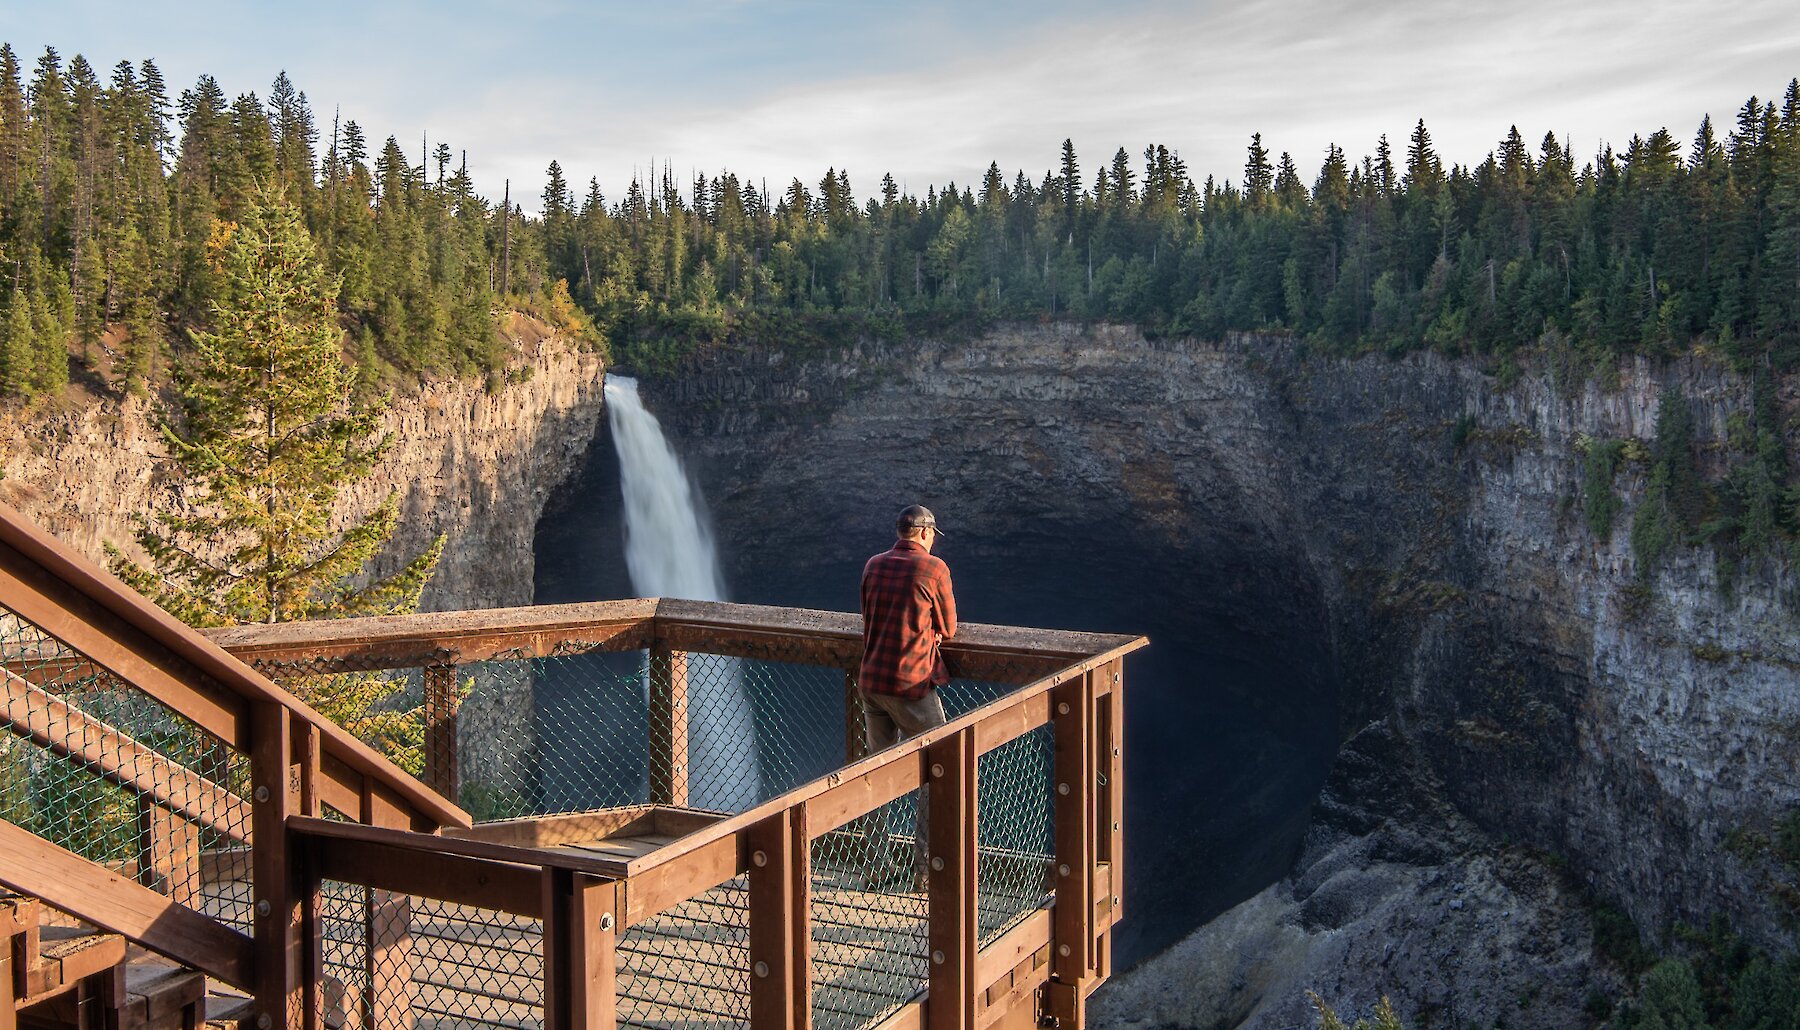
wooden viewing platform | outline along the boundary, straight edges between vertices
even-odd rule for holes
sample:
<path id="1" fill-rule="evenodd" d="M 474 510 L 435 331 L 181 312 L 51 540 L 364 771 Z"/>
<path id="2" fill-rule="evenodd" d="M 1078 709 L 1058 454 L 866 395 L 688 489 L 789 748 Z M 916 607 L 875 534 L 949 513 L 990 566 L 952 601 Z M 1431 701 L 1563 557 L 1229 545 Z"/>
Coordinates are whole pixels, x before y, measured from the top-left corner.
<path id="1" fill-rule="evenodd" d="M 1122 836 L 1123 659 L 1143 638 L 972 625 L 948 643 L 953 720 L 877 755 L 866 754 L 854 682 L 861 630 L 856 615 L 656 599 L 223 629 L 196 634 L 0 507 L 0 673 L 7 705 L 0 755 L 51 786 L 0 812 L 0 883 L 254 996 L 248 1027 L 404 1028 L 421 1026 L 955 1028 L 1082 1026 L 1085 998 L 1110 972 Z M 609 752 L 603 793 L 635 801 L 567 812 L 545 782 L 561 763 L 591 762 L 580 735 L 530 751 L 504 792 L 476 776 L 458 749 L 463 704 L 497 670 L 530 687 L 562 675 L 558 690 L 584 699 L 596 727 L 644 726 L 628 762 Z M 718 792 L 704 781 L 703 726 L 691 712 L 715 703 L 721 672 L 705 654 L 727 659 L 757 717 L 754 740 L 734 743 L 756 757 L 739 811 L 701 811 L 689 802 Z M 423 710 L 419 780 L 398 769 L 392 728 L 361 741 L 305 704 L 311 681 L 350 676 L 363 688 L 395 690 L 381 711 Z M 641 651 L 646 689 L 606 687 L 589 656 Z M 476 824 L 446 798 L 503 796 L 526 815 Z M 542 710 L 522 723 L 525 733 L 546 733 Z"/>

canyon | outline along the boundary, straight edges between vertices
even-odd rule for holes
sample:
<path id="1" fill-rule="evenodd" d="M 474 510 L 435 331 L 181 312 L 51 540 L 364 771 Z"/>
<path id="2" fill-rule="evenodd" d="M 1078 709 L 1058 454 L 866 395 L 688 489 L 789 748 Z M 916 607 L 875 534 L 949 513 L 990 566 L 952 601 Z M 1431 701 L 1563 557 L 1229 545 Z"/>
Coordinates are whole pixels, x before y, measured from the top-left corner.
<path id="1" fill-rule="evenodd" d="M 1553 1027 L 1592 1023 L 1594 1000 L 1620 997 L 1620 974 L 1594 953 L 1594 906 L 1617 906 L 1655 943 L 1677 923 L 1701 926 L 1720 914 L 1758 946 L 1785 947 L 1791 939 L 1775 885 L 1786 873 L 1768 854 L 1730 844 L 1766 832 L 1795 805 L 1800 648 L 1793 576 L 1780 562 L 1755 563 L 1726 588 L 1705 548 L 1682 548 L 1653 577 L 1639 577 L 1627 539 L 1646 470 L 1629 462 L 1613 484 L 1625 503 L 1604 541 L 1583 522 L 1582 453 L 1596 440 L 1649 440 L 1665 392 L 1689 398 L 1702 465 L 1715 465 L 1730 414 L 1749 409 L 1749 383 L 1701 359 L 1625 364 L 1603 383 L 1528 364 L 1505 383 L 1471 363 L 1434 356 L 1332 358 L 1285 338 L 1154 339 L 1126 326 L 1033 325 L 996 328 L 963 340 L 862 341 L 787 353 L 776 340 L 710 352 L 641 388 L 708 494 L 730 583 L 740 600 L 853 609 L 860 561 L 885 545 L 893 510 L 916 500 L 939 514 L 965 618 L 1149 633 L 1153 646 L 1128 674 L 1128 869 L 1121 960 L 1148 958 L 1203 921 L 1206 929 L 1111 984 L 1095 1008 L 1108 1025 L 1309 1026 L 1308 988 L 1356 1012 L 1389 995 L 1410 1020 Z M 588 514 L 579 541 L 545 520 L 539 595 L 573 596 L 614 574 L 605 451 L 560 504 Z"/>
<path id="2" fill-rule="evenodd" d="M 1368 1011 L 1383 994 L 1420 1025 L 1578 1026 L 1590 1022 L 1590 994 L 1618 997 L 1626 985 L 1595 947 L 1594 906 L 1616 905 L 1654 942 L 1671 926 L 1723 916 L 1760 947 L 1791 945 L 1775 858 L 1731 843 L 1766 833 L 1796 805 L 1800 762 L 1800 590 L 1782 562 L 1751 564 L 1725 585 L 1707 549 L 1679 548 L 1653 577 L 1640 577 L 1626 537 L 1646 471 L 1629 461 L 1613 485 L 1625 502 L 1606 540 L 1584 523 L 1583 450 L 1596 440 L 1650 439 L 1661 399 L 1675 388 L 1691 402 L 1702 465 L 1715 465 L 1729 417 L 1748 408 L 1749 383 L 1701 358 L 1623 364 L 1599 382 L 1529 361 L 1502 381 L 1471 362 L 1434 356 L 1328 358 L 1288 338 L 1164 339 L 1122 325 L 997 326 L 964 336 L 787 348 L 773 340 L 707 350 L 640 386 L 709 503 L 733 600 L 853 610 L 861 561 L 887 544 L 894 511 L 915 500 L 939 513 L 965 619 L 1149 633 L 1153 646 L 1128 667 L 1128 858 L 1121 957 L 1140 961 L 1095 997 L 1095 1018 L 1114 1026 L 1310 1026 L 1309 988 L 1347 1011 Z M 397 443 L 383 470 L 350 500 L 361 511 L 397 488 L 407 517 L 396 555 L 446 532 L 450 545 L 425 607 L 440 609 L 623 595 L 617 462 L 600 431 L 602 361 L 549 340 L 529 346 L 530 375 L 498 387 L 437 381 L 395 401 L 387 417 Z M 181 500 L 157 461 L 162 449 L 142 401 L 79 406 L 6 427 L 0 496 L 87 553 L 129 537 L 129 514 Z"/>

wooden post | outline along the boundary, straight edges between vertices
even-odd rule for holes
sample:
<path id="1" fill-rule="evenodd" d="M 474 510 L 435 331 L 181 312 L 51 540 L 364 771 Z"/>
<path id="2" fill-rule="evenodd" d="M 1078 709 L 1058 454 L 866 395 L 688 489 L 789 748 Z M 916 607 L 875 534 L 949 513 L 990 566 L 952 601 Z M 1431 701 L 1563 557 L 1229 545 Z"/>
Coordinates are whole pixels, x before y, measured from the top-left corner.
<path id="1" fill-rule="evenodd" d="M 611 1030 L 616 1024 L 616 936 L 617 883 L 547 867 L 543 871 L 544 1017 L 546 1030 Z"/>
<path id="2" fill-rule="evenodd" d="M 17 1026 L 14 962 L 14 952 L 13 941 L 9 938 L 0 938 L 0 1030 L 16 1030 Z"/>
<path id="3" fill-rule="evenodd" d="M 178 903 L 195 909 L 201 893 L 200 852 L 201 831 L 199 827 L 145 796 L 137 798 L 138 864 L 138 882 L 168 896 Z"/>
<path id="4" fill-rule="evenodd" d="M 781 810 L 745 830 L 745 847 L 748 855 L 750 994 L 750 1023 L 758 1030 L 811 1027 L 810 906 L 810 842 L 807 836 L 804 807 Z"/>
<path id="5" fill-rule="evenodd" d="M 856 672 L 846 671 L 844 679 L 845 721 L 845 759 L 847 764 L 867 756 L 870 752 L 863 698 L 857 684 Z"/>
<path id="6" fill-rule="evenodd" d="M 977 884 L 977 760 L 973 727 L 927 748 L 928 841 L 929 849 L 928 909 L 929 941 L 928 992 L 925 1009 L 926 1030 L 973 1030 L 978 989 L 974 967 L 978 945 Z"/>
<path id="7" fill-rule="evenodd" d="M 1115 924 L 1122 916 L 1124 853 L 1124 769 L 1123 760 L 1124 726 L 1123 660 L 1117 660 L 1097 671 L 1111 686 L 1100 703 L 1099 718 L 1099 764 L 1106 781 L 1101 796 L 1099 847 L 1100 860 L 1109 863 L 1111 875 L 1111 919 Z"/>
<path id="8" fill-rule="evenodd" d="M 291 765 L 290 713 L 283 703 L 266 700 L 253 706 L 251 747 L 253 916 L 253 936 L 256 959 L 256 1012 L 251 1024 L 259 1030 L 298 1026 L 305 1018 L 302 984 L 304 958 L 303 915 L 296 892 L 286 824 L 294 795 L 288 790 Z"/>
<path id="9" fill-rule="evenodd" d="M 1093 695 L 1091 672 L 1059 685 L 1052 690 L 1052 721 L 1056 747 L 1053 762 L 1055 829 L 1055 901 L 1053 906 L 1050 1002 L 1060 1030 L 1078 1030 L 1085 1025 L 1085 987 L 1091 974 L 1092 866 L 1094 853 L 1092 795 Z"/>
<path id="10" fill-rule="evenodd" d="M 688 653 L 660 645 L 652 649 L 650 657 L 649 722 L 649 739 L 650 799 L 651 803 L 685 807 L 688 803 Z"/>
<path id="11" fill-rule="evenodd" d="M 368 889 L 364 892 L 366 938 L 364 981 L 366 992 L 362 1000 L 365 1012 L 364 1030 L 409 1030 L 413 1026 L 412 983 L 413 950 L 411 932 L 411 897 L 384 890 Z"/>
<path id="12" fill-rule="evenodd" d="M 439 794 L 454 801 L 457 797 L 458 783 L 457 725 L 460 700 L 457 684 L 457 667 L 453 665 L 428 666 L 424 670 L 424 712 L 426 727 L 425 781 Z"/>

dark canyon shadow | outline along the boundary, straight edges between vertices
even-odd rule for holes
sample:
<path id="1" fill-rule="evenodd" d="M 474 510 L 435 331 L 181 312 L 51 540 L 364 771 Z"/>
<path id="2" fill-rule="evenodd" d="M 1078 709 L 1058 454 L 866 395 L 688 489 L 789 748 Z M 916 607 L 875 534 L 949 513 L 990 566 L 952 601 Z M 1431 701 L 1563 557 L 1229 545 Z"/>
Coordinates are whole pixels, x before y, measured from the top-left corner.
<path id="1" fill-rule="evenodd" d="M 967 621 L 1146 634 L 1153 644 L 1127 661 L 1125 920 L 1116 931 L 1116 964 L 1127 968 L 1178 941 L 1196 927 L 1279 878 L 1294 857 L 1337 744 L 1336 692 L 1322 626 L 1293 601 L 1297 572 L 1266 567 L 1266 556 L 1157 547 L 1158 535 L 1122 523 L 1072 524 L 1055 521 L 1058 484 L 1046 478 L 1036 496 L 1018 498 L 1020 509 L 1037 513 L 1028 523 L 992 533 L 957 525 L 955 504 L 935 505 L 950 535 L 937 551 L 952 565 L 961 613 Z M 697 477 L 716 510 L 720 549 L 734 601 L 855 611 L 861 558 L 888 545 L 891 513 L 846 519 L 840 512 L 807 525 L 769 524 L 752 512 L 729 510 L 735 487 L 700 468 Z M 633 596 L 624 563 L 617 459 L 604 427 L 583 471 L 554 497 L 536 531 L 536 600 L 545 603 Z M 553 740 L 542 757 L 546 768 L 560 764 Z"/>

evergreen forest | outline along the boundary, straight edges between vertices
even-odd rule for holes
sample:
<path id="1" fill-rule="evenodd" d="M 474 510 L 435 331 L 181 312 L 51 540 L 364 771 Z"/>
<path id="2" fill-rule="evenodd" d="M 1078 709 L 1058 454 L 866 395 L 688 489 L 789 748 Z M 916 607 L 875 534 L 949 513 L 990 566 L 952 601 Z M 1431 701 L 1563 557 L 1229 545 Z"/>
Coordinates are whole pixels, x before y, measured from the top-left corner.
<path id="1" fill-rule="evenodd" d="M 1662 128 L 1585 157 L 1552 134 L 1533 145 L 1514 127 L 1477 164 L 1445 164 L 1421 120 L 1397 151 L 1384 136 L 1359 160 L 1334 145 L 1311 175 L 1253 134 L 1236 178 L 1196 177 L 1173 149 L 1154 144 L 1086 165 L 1068 140 L 1040 176 L 989 165 L 977 183 L 903 194 L 889 174 L 860 203 L 848 169 L 775 188 L 728 171 L 680 182 L 664 168 L 610 200 L 592 178 L 583 191 L 553 162 L 527 216 L 523 183 L 481 193 L 448 143 L 373 143 L 356 120 L 320 117 L 283 72 L 267 92 L 232 97 L 209 75 L 173 98 L 153 60 L 119 61 L 105 77 L 84 59 L 46 50 L 28 70 L 8 44 L 0 51 L 0 395 L 58 394 L 73 374 L 125 392 L 161 383 L 219 294 L 222 253 L 255 190 L 272 187 L 298 206 L 335 285 L 346 351 L 370 384 L 410 375 L 496 373 L 507 359 L 496 329 L 502 311 L 528 310 L 649 369 L 698 343 L 845 328 L 873 332 L 992 319 L 1109 318 L 1167 334 L 1281 330 L 1329 352 L 1438 350 L 1507 364 L 1516 350 L 1550 344 L 1597 367 L 1620 354 L 1666 356 L 1703 346 L 1739 366 L 1800 367 L 1800 80 L 1777 102 L 1750 97 L 1724 126 L 1705 118 L 1686 142 Z"/>

